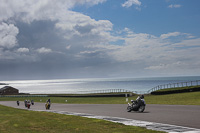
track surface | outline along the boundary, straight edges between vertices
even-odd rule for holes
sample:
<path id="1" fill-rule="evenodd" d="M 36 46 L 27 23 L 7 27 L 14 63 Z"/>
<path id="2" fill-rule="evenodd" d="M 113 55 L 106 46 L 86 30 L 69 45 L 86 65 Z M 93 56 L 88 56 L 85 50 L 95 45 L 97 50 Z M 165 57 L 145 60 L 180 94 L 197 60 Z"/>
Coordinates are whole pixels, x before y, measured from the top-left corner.
<path id="1" fill-rule="evenodd" d="M 136 120 L 146 121 L 153 122 L 168 124 L 187 127 L 196 128 L 200 129 L 200 106 L 176 105 L 148 105 L 147 104 L 146 109 L 143 113 L 133 112 L 127 112 L 126 109 L 127 105 L 125 104 L 57 104 L 53 103 L 51 107 L 51 110 L 59 111 L 63 111 L 80 113 L 84 113 L 103 116 L 119 117 L 124 118 Z M 23 102 L 20 102 L 20 106 L 16 106 L 16 102 L 12 101 L 0 101 L 0 104 L 17 108 L 26 109 Z M 35 105 L 31 106 L 31 109 L 38 110 L 45 110 L 44 103 L 35 103 Z"/>

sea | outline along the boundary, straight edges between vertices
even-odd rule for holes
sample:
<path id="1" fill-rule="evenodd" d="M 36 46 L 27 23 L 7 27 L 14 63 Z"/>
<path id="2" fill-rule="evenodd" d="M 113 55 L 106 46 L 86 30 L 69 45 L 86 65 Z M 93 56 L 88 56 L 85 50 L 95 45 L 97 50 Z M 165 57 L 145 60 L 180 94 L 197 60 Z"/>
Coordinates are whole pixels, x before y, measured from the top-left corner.
<path id="1" fill-rule="evenodd" d="M 200 76 L 184 76 L 180 77 L 160 77 L 138 78 L 100 78 L 78 79 L 62 79 L 40 80 L 18 80 L 4 81 L 0 81 L 0 83 L 5 83 L 19 90 L 20 93 L 41 94 L 76 94 L 93 93 L 104 90 L 121 89 L 122 89 L 135 92 L 146 92 L 151 89 L 159 85 L 176 83 L 193 81 L 200 80 Z M 4 87 L 0 84 L 0 88 Z"/>

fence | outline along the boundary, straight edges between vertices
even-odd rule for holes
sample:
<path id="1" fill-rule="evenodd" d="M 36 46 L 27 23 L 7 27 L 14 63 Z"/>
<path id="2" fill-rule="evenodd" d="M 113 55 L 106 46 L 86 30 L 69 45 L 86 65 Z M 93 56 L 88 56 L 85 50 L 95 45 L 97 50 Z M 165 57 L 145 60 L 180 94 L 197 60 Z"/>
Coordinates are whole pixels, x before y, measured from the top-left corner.
<path id="1" fill-rule="evenodd" d="M 104 93 L 125 93 L 123 92 L 129 93 L 133 93 L 135 92 L 123 89 L 109 89 L 105 90 L 101 90 L 87 91 L 80 91 L 80 94 L 91 94 Z"/>
<path id="2" fill-rule="evenodd" d="M 192 86 L 196 86 L 200 85 L 200 80 L 197 80 L 195 81 L 182 82 L 176 83 L 168 83 L 170 84 L 159 85 L 149 90 L 148 93 L 152 93 L 151 92 L 163 89 L 173 88 L 186 87 Z"/>
<path id="3" fill-rule="evenodd" d="M 100 94 L 103 93 L 101 94 L 110 93 L 125 93 L 129 94 L 127 93 L 141 94 L 148 94 L 148 91 L 132 91 L 124 89 L 109 89 L 105 90 L 101 90 L 89 91 L 81 91 L 77 93 L 80 94 Z"/>

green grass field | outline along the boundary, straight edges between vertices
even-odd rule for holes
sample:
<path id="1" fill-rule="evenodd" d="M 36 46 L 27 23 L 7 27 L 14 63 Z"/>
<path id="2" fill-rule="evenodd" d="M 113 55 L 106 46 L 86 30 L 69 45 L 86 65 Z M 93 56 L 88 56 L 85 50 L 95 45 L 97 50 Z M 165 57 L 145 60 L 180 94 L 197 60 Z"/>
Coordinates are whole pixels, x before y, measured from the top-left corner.
<path id="1" fill-rule="evenodd" d="M 65 115 L 53 113 L 45 112 L 30 111 L 12 108 L 11 107 L 7 107 L 0 105 L 0 133 L 54 133 L 134 133 L 160 133 L 157 131 L 147 130 L 147 129 L 139 127 L 130 126 L 122 125 L 124 124 L 115 123 L 103 120 L 88 118 L 81 117 L 77 116 Z"/>
<path id="2" fill-rule="evenodd" d="M 79 97 L 0 97 L 0 101 L 15 101 L 19 100 L 20 101 L 24 101 L 25 99 L 29 99 L 29 100 L 33 99 L 36 102 L 44 102 L 49 98 L 51 99 L 52 103 L 57 103 L 76 104 L 127 104 L 126 99 L 125 97 L 83 97 L 85 98 Z M 192 92 L 188 93 L 171 94 L 167 95 L 145 95 L 145 99 L 147 104 L 159 104 L 186 105 L 200 105 L 200 92 Z M 132 97 L 128 97 L 129 103 L 131 99 L 136 99 L 137 97 L 138 96 L 134 96 Z M 67 99 L 67 103 L 66 101 Z"/>

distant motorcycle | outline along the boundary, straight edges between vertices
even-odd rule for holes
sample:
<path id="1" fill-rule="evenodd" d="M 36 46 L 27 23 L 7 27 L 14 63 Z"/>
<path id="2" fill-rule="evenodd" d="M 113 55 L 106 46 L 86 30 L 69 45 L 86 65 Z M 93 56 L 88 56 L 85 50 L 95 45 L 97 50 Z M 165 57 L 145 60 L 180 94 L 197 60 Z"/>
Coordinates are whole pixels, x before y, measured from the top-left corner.
<path id="1" fill-rule="evenodd" d="M 128 102 L 127 112 L 136 111 L 143 112 L 145 109 L 146 104 L 144 98 L 143 94 L 142 96 L 139 97 L 135 100 L 137 101 L 131 100 L 131 104 L 129 103 Z"/>
<path id="2" fill-rule="evenodd" d="M 25 108 L 26 106 L 29 110 L 31 105 L 31 104 L 29 100 L 25 100 L 24 102 L 25 104 Z"/>
<path id="3" fill-rule="evenodd" d="M 27 108 L 30 109 L 31 104 L 29 100 L 26 104 Z"/>

